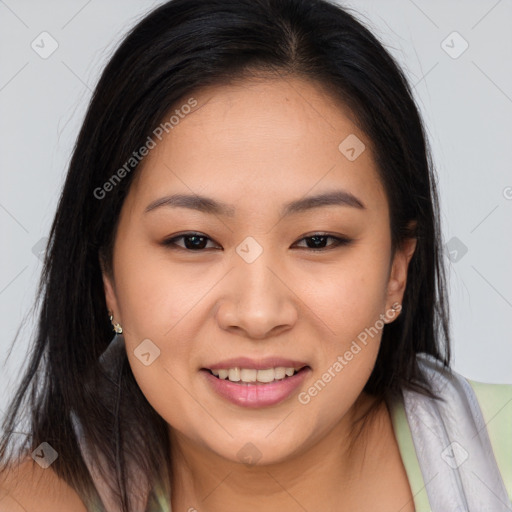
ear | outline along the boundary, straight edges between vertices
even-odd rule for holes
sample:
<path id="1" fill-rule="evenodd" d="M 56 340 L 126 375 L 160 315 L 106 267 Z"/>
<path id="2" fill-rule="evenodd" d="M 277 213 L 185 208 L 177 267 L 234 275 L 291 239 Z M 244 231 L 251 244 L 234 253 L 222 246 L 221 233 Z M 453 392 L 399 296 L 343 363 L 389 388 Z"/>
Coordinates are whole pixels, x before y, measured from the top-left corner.
<path id="1" fill-rule="evenodd" d="M 392 264 L 388 283 L 387 304 L 388 309 L 392 304 L 397 303 L 402 304 L 407 281 L 407 274 L 410 261 L 415 251 L 417 243 L 417 239 L 413 236 L 408 238 L 404 239 L 400 246 L 396 250 Z"/>
<path id="2" fill-rule="evenodd" d="M 105 298 L 108 310 L 111 311 L 115 319 L 119 322 L 119 312 L 116 295 L 115 289 L 115 285 L 112 270 L 108 268 L 106 264 L 102 255 L 100 255 L 99 259 L 103 282 L 104 286 Z"/>

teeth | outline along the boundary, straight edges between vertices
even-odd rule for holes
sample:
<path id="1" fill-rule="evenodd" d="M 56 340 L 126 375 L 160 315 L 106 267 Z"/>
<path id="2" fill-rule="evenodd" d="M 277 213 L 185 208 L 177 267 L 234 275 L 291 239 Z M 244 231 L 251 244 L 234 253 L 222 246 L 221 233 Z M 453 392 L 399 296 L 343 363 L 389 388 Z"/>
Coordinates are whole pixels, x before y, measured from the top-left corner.
<path id="1" fill-rule="evenodd" d="M 275 375 L 275 379 L 279 380 L 284 378 L 286 374 L 286 372 L 285 368 L 281 367 L 278 367 L 274 369 Z"/>
<path id="2" fill-rule="evenodd" d="M 301 368 L 296 369 L 291 367 L 287 368 L 283 367 L 277 367 L 262 370 L 233 368 L 227 369 L 211 370 L 212 374 L 223 380 L 228 380 L 234 382 L 255 383 L 253 382 L 268 383 L 278 380 L 281 380 L 292 375 Z"/>
<path id="3" fill-rule="evenodd" d="M 275 376 L 275 370 L 271 368 L 271 369 L 262 370 L 258 370 L 257 375 L 257 381 L 259 382 L 268 383 L 273 381 Z"/>
<path id="4" fill-rule="evenodd" d="M 241 369 L 240 374 L 241 380 L 244 382 L 255 382 L 257 379 L 258 370 L 252 369 Z"/>
<path id="5" fill-rule="evenodd" d="M 229 369 L 228 377 L 230 381 L 237 382 L 241 380 L 241 373 L 239 368 L 235 368 L 233 369 Z"/>

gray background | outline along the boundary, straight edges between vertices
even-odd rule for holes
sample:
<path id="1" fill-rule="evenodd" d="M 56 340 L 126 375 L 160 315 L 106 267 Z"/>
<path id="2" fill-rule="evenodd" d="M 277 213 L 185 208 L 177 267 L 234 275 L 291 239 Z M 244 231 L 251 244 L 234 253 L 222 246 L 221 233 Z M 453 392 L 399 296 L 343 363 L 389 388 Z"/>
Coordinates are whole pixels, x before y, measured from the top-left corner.
<path id="1" fill-rule="evenodd" d="M 509 321 L 512 311 L 512 172 L 511 167 L 512 63 L 512 0 L 449 1 L 415 0 L 354 0 L 343 4 L 352 7 L 403 66 L 411 82 L 425 119 L 439 176 L 443 225 L 450 279 L 454 368 L 468 378 L 489 382 L 512 383 L 512 340 Z M 38 255 L 42 240 L 47 235 L 72 149 L 88 100 L 102 68 L 121 38 L 148 10 L 163 2 L 124 0 L 44 0 L 0 0 L 0 222 L 2 245 L 0 256 L 0 318 L 1 322 L 0 363 L 4 362 L 13 337 L 32 305 L 41 265 Z M 29 317 L 6 366 L 0 366 L 0 416 L 25 361 L 32 324 Z M 56 51 L 47 55 L 57 43 Z"/>

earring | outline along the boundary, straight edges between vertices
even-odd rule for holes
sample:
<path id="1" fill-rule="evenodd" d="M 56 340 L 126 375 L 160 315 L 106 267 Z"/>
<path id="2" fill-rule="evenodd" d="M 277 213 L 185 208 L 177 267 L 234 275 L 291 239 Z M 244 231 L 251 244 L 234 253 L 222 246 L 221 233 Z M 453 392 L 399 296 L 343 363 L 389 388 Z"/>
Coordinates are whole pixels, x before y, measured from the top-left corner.
<path id="1" fill-rule="evenodd" d="M 118 323 L 114 323 L 113 319 L 113 315 L 111 311 L 109 311 L 109 319 L 113 326 L 113 330 L 117 333 L 115 334 L 122 334 L 123 332 L 122 326 Z"/>
<path id="2" fill-rule="evenodd" d="M 401 304 L 399 302 L 395 302 L 391 307 L 385 314 L 384 323 L 388 324 L 389 323 L 393 320 L 394 320 L 397 314 L 399 314 L 402 308 Z"/>

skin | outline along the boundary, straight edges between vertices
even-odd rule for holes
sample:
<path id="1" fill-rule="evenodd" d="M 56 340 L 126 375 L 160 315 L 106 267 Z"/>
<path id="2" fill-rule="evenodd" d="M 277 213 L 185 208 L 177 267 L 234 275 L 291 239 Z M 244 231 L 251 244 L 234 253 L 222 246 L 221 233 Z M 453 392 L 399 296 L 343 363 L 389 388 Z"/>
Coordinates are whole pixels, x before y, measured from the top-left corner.
<path id="1" fill-rule="evenodd" d="M 114 246 L 112 274 L 103 273 L 107 304 L 123 328 L 130 365 L 143 394 L 169 425 L 175 478 L 172 483 L 172 510 L 248 510 L 255 507 L 269 511 L 324 510 L 413 511 L 412 497 L 386 406 L 382 405 L 351 451 L 352 424 L 374 401 L 362 391 L 374 366 L 381 338 L 381 331 L 307 404 L 299 403 L 298 393 L 306 391 L 350 348 L 352 341 L 404 296 L 408 263 L 415 249 L 415 240 L 406 240 L 392 257 L 388 205 L 367 136 L 354 124 L 352 114 L 317 85 L 297 78 L 260 80 L 252 79 L 235 85 L 204 88 L 194 95 L 200 107 L 180 121 L 146 158 L 123 205 Z M 200 369 L 232 357 L 244 356 L 256 359 L 274 355 L 304 361 L 312 368 L 303 385 L 286 400 L 273 406 L 249 409 L 230 403 L 210 389 Z M 165 206 L 144 213 L 149 203 L 173 193 L 200 194 L 230 204 L 235 213 L 230 217 Z M 343 205 L 320 207 L 280 218 L 282 205 L 305 196 L 339 189 L 347 190 L 364 204 L 364 209 Z M 185 250 L 185 239 L 177 239 L 174 249 L 162 241 L 192 230 L 208 237 L 206 248 Z M 366 149 L 355 161 L 349 161 L 337 147 L 351 133 L 365 143 Z M 146 367 L 134 354 L 136 347 L 148 337 L 160 349 L 160 356 Z M 235 250 L 247 236 L 253 237 L 264 251 L 253 263 L 247 263 Z M 304 238 L 319 233 L 351 238 L 352 242 L 335 248 L 333 239 L 324 239 L 323 250 L 313 250 Z M 238 452 L 251 442 L 262 457 L 252 466 L 241 464 Z"/>
<path id="2" fill-rule="evenodd" d="M 0 473 L 0 512 L 52 512 L 59 511 L 88 512 L 86 507 L 74 489 L 55 474 L 51 468 L 42 468 L 28 455 L 25 461 L 13 467 L 8 467 Z"/>

